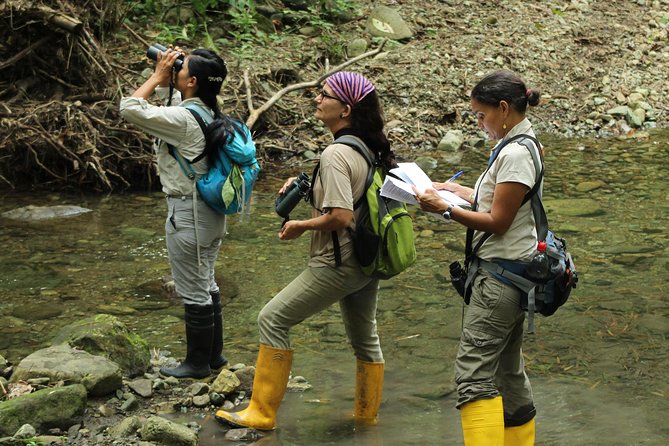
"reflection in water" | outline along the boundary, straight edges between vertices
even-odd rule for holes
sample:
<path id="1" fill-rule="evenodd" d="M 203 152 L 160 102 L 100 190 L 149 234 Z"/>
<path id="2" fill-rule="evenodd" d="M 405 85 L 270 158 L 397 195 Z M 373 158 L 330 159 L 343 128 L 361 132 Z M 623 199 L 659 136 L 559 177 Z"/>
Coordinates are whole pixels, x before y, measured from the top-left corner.
<path id="1" fill-rule="evenodd" d="M 669 148 L 666 131 L 646 140 L 570 141 L 543 141 L 548 147 L 545 196 L 552 228 L 568 239 L 582 278 L 570 301 L 554 317 L 538 319 L 537 334 L 525 342 L 525 354 L 537 401 L 537 445 L 666 445 L 669 433 L 664 421 L 669 405 L 668 359 L 669 299 L 666 292 L 669 263 L 668 200 Z M 458 225 L 440 222 L 415 211 L 419 263 L 399 277 L 382 283 L 378 318 L 386 362 L 386 382 L 378 427 L 371 429 L 354 428 L 349 418 L 353 405 L 355 365 L 336 306 L 301 324 L 291 332 L 295 351 L 293 374 L 307 377 L 313 388 L 308 392 L 288 394 L 279 412 L 279 430 L 259 444 L 409 445 L 414 444 L 462 444 L 458 413 L 454 408 L 453 362 L 461 325 L 462 304 L 447 280 L 447 264 L 462 257 L 465 231 Z M 126 196 L 69 198 L 14 195 L 3 197 L 0 212 L 25 205 L 76 204 L 94 211 L 74 218 L 28 223 L 2 220 L 0 242 L 5 248 L 0 261 L 0 353 L 13 362 L 48 343 L 54 330 L 82 317 L 101 312 L 114 314 L 153 345 L 181 357 L 184 352 L 181 303 L 162 291 L 162 277 L 168 273 L 163 233 L 164 204 L 160 194 Z M 227 333 L 226 346 L 231 362 L 253 363 L 257 350 L 256 317 L 260 307 L 305 267 L 308 236 L 292 242 L 279 242 L 276 236 L 281 220 L 273 213 L 273 190 L 279 186 L 263 181 L 254 196 L 252 220 L 244 223 L 233 217 L 219 263 L 220 279 L 235 299 L 225 308 Z M 465 155 L 463 183 L 472 184 L 487 156 L 484 152 Z M 222 444 L 222 431 L 213 420 L 205 419 L 200 444 Z M 443 162 L 431 178 L 448 178 L 456 167 Z M 439 159 L 440 154 L 420 153 Z M 307 216 L 306 204 L 299 209 Z"/>

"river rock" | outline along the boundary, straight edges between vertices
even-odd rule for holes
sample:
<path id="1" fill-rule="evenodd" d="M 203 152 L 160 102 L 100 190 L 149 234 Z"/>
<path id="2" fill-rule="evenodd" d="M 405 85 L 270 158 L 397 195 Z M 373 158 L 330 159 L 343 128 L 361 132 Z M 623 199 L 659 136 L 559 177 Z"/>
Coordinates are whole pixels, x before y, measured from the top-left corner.
<path id="1" fill-rule="evenodd" d="M 89 209 L 77 206 L 63 205 L 45 206 L 38 206 L 30 205 L 2 213 L 1 215 L 6 218 L 18 220 L 34 221 L 57 218 L 71 217 L 91 212 L 91 209 Z"/>
<path id="2" fill-rule="evenodd" d="M 135 416 L 127 417 L 117 424 L 109 428 L 107 432 L 111 438 L 115 440 L 119 440 L 128 439 L 136 434 L 136 432 L 140 429 L 142 425 L 139 417 Z"/>
<path id="3" fill-rule="evenodd" d="M 147 342 L 128 329 L 117 317 L 106 314 L 99 314 L 94 316 L 75 322 L 60 329 L 52 341 L 52 345 L 64 344 L 84 350 L 91 354 L 104 356 L 121 366 L 125 373 L 131 377 L 143 374 L 150 365 L 150 354 Z"/>
<path id="4" fill-rule="evenodd" d="M 214 392 L 225 395 L 227 395 L 235 391 L 240 386 L 240 381 L 235 374 L 231 371 L 227 369 L 223 369 L 219 374 L 214 381 L 211 386 L 211 391 Z"/>
<path id="5" fill-rule="evenodd" d="M 355 57 L 361 55 L 367 51 L 368 45 L 367 40 L 363 38 L 357 38 L 349 42 L 347 46 L 347 52 L 349 57 Z"/>
<path id="6" fill-rule="evenodd" d="M 151 416 L 138 431 L 143 441 L 150 441 L 158 444 L 172 446 L 197 446 L 198 441 L 197 434 L 185 426 L 168 420 L 158 416 Z"/>
<path id="7" fill-rule="evenodd" d="M 559 215 L 565 216 L 582 217 L 586 217 L 603 215 L 604 211 L 596 200 L 584 198 L 579 199 L 563 199 L 545 200 L 544 205 L 548 214 L 554 212 Z"/>
<path id="8" fill-rule="evenodd" d="M 464 142 L 464 137 L 462 131 L 458 130 L 449 130 L 444 136 L 439 143 L 437 147 L 438 150 L 450 152 L 451 151 L 457 151 L 461 147 Z"/>
<path id="9" fill-rule="evenodd" d="M 85 351 L 73 349 L 66 345 L 58 345 L 36 351 L 25 358 L 17 365 L 11 378 L 11 382 L 26 381 L 32 378 L 49 377 L 52 384 L 61 381 L 83 384 L 89 393 L 94 396 L 102 396 L 113 392 L 122 386 L 121 370 L 118 365 L 106 358 L 89 354 Z"/>
<path id="10" fill-rule="evenodd" d="M 395 40 L 401 40 L 411 38 L 413 35 L 406 23 L 397 11 L 387 6 L 378 6 L 371 11 L 367 24 L 367 30 L 373 37 L 383 37 Z"/>
<path id="11" fill-rule="evenodd" d="M 87 390 L 82 384 L 75 384 L 67 386 L 44 389 L 9 400 L 0 402 L 0 435 L 12 435 L 24 424 L 29 424 L 39 431 L 43 431 L 56 427 L 66 430 L 71 426 L 82 422 L 86 403 Z"/>

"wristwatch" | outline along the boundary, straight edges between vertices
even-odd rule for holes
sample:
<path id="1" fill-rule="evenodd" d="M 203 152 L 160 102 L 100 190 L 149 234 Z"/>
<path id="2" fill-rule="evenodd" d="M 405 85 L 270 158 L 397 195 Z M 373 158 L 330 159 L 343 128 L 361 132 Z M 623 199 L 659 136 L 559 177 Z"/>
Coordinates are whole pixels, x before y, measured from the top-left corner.
<path id="1" fill-rule="evenodd" d="M 453 205 L 449 204 L 446 210 L 442 214 L 442 218 L 447 221 L 450 221 L 452 218 L 451 211 L 452 213 Z"/>

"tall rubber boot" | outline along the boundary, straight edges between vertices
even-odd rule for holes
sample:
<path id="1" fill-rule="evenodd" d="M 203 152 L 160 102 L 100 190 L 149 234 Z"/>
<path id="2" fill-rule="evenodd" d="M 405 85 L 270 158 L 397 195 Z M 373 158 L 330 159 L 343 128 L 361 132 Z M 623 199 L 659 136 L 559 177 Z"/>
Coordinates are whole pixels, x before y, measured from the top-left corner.
<path id="1" fill-rule="evenodd" d="M 220 290 L 216 292 L 210 292 L 213 304 L 213 322 L 214 326 L 213 333 L 213 339 L 209 365 L 212 370 L 219 370 L 223 367 L 228 364 L 228 359 L 222 354 L 224 343 L 224 323 L 222 311 Z"/>
<path id="2" fill-rule="evenodd" d="M 465 446 L 503 446 L 505 442 L 504 416 L 503 411 L 502 397 L 500 396 L 490 399 L 482 399 L 467 403 L 460 408 L 463 433 Z"/>
<path id="3" fill-rule="evenodd" d="M 201 379 L 209 376 L 211 372 L 209 365 L 211 353 L 213 334 L 214 330 L 213 309 L 211 305 L 204 306 L 192 305 L 185 305 L 185 317 L 187 348 L 187 352 L 185 360 L 178 366 L 174 368 L 168 368 L 164 367 L 160 369 L 160 374 L 166 376 L 170 376 L 182 379 L 188 378 L 195 379 Z"/>
<path id="4" fill-rule="evenodd" d="M 357 359 L 356 370 L 356 382 L 355 397 L 354 420 L 366 424 L 376 424 L 378 412 L 381 402 L 382 391 L 384 378 L 384 363 L 379 363 L 367 362 Z"/>
<path id="5" fill-rule="evenodd" d="M 506 427 L 504 430 L 504 446 L 534 446 L 535 442 L 535 417 L 531 420 L 523 425 L 518 426 Z"/>
<path id="6" fill-rule="evenodd" d="M 260 430 L 274 430 L 276 423 L 276 415 L 285 393 L 292 363 L 293 351 L 271 347 L 260 343 L 254 378 L 251 401 L 247 408 L 239 412 L 227 412 L 219 409 L 214 416 L 219 422 L 238 427 L 248 427 Z"/>

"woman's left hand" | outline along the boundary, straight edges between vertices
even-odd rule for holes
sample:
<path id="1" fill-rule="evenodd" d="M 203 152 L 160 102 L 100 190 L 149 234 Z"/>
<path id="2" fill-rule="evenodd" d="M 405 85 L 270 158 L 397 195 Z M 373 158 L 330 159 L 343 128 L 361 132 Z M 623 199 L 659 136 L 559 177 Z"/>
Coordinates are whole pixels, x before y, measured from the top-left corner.
<path id="1" fill-rule="evenodd" d="M 302 225 L 300 220 L 289 220 L 283 225 L 279 233 L 280 240 L 292 240 L 297 238 L 301 236 L 305 231 L 305 229 Z"/>
<path id="2" fill-rule="evenodd" d="M 173 49 L 170 48 L 158 55 L 155 70 L 153 75 L 160 85 L 164 85 L 168 84 L 173 72 L 172 68 L 176 60 L 182 53 L 179 48 Z"/>
<path id="3" fill-rule="evenodd" d="M 436 190 L 431 188 L 426 189 L 422 194 L 415 186 L 412 186 L 418 202 L 422 210 L 433 213 L 441 213 L 446 210 L 448 206 L 445 200 L 439 196 Z"/>

